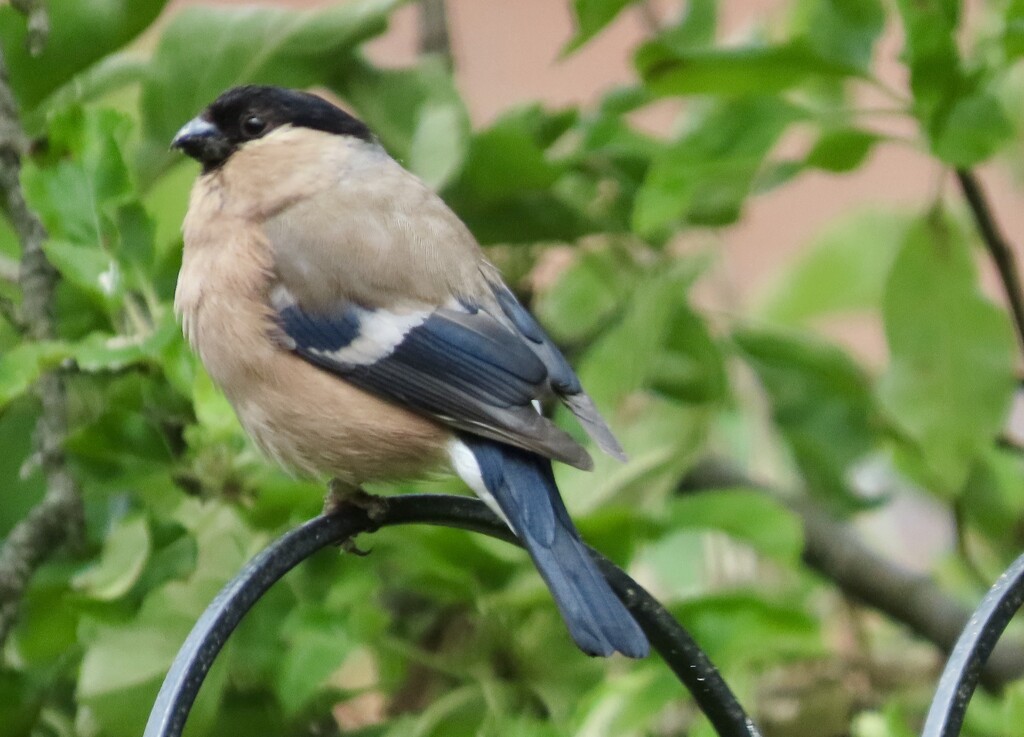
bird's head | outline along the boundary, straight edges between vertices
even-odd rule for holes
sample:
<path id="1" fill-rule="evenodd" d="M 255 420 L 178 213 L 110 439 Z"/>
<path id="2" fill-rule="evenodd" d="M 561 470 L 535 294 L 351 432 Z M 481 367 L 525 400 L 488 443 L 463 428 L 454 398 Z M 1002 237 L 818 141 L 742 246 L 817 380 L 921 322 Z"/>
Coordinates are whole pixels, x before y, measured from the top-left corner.
<path id="1" fill-rule="evenodd" d="M 272 86 L 248 85 L 234 88 L 223 93 L 199 115 L 188 122 L 178 131 L 171 143 L 171 147 L 179 149 L 202 164 L 204 173 L 221 167 L 235 152 L 248 143 L 268 136 L 274 131 L 287 126 L 308 128 L 370 141 L 374 138 L 365 124 L 321 97 L 309 93 Z"/>

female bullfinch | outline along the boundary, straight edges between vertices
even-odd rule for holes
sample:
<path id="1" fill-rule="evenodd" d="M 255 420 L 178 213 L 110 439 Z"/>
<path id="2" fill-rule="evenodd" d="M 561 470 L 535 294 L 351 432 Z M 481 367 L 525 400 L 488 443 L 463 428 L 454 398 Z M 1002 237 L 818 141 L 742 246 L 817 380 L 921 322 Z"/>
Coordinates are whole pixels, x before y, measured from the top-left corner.
<path id="1" fill-rule="evenodd" d="M 593 462 L 584 448 L 536 410 L 535 401 L 554 396 L 565 404 L 600 448 L 620 460 L 624 453 L 564 357 L 501 279 L 463 223 L 429 187 L 390 158 L 363 123 L 320 97 L 278 87 L 244 86 L 227 91 L 179 131 L 171 144 L 202 164 L 184 223 L 184 253 L 174 301 L 184 334 L 258 446 L 278 462 L 303 474 L 328 474 L 353 487 L 365 481 L 415 477 L 446 463 L 503 518 L 524 544 L 550 590 L 575 642 L 587 654 L 644 657 L 650 648 L 644 634 L 600 574 L 569 517 L 552 476 L 551 459 L 589 470 Z"/>

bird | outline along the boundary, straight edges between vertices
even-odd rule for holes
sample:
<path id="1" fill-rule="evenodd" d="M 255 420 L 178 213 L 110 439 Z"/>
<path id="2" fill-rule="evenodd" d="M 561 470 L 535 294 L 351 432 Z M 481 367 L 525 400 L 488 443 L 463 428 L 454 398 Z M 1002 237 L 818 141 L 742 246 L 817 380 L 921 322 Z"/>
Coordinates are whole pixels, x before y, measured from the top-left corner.
<path id="1" fill-rule="evenodd" d="M 347 489 L 365 482 L 419 477 L 435 469 L 450 469 L 500 517 L 523 544 L 550 591 L 573 640 L 587 655 L 644 657 L 650 649 L 645 634 L 602 576 L 568 513 L 553 477 L 552 460 L 590 471 L 593 461 L 585 447 L 539 412 L 540 401 L 555 398 L 565 404 L 599 448 L 622 461 L 626 455 L 563 354 L 503 280 L 465 224 L 430 187 L 391 157 L 365 123 L 319 95 L 275 86 L 247 85 L 228 89 L 177 132 L 170 145 L 201 163 L 182 228 L 184 250 L 173 302 L 185 337 L 234 409 L 243 428 L 265 454 L 294 473 L 333 479 Z"/>

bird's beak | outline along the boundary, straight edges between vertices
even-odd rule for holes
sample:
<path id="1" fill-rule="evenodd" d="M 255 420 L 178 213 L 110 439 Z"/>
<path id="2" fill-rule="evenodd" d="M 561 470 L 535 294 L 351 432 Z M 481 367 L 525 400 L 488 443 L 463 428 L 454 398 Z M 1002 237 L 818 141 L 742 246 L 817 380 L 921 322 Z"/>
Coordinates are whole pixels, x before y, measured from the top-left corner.
<path id="1" fill-rule="evenodd" d="M 178 149 L 203 164 L 206 170 L 214 168 L 228 158 L 234 149 L 221 130 L 213 123 L 201 117 L 196 117 L 184 125 L 172 139 L 171 148 Z"/>

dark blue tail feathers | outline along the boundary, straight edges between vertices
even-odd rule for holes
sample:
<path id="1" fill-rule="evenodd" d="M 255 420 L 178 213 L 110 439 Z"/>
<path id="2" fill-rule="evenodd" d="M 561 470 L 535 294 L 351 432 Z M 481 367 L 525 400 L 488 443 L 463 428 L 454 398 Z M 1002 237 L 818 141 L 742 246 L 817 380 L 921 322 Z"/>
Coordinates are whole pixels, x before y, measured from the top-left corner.
<path id="1" fill-rule="evenodd" d="M 484 484 L 526 548 L 550 590 L 575 642 L 586 654 L 605 656 L 617 651 L 634 658 L 645 657 L 649 651 L 648 641 L 640 628 L 599 571 L 573 524 L 556 487 L 549 460 L 532 453 L 484 439 L 467 437 L 463 439 L 479 464 Z"/>

